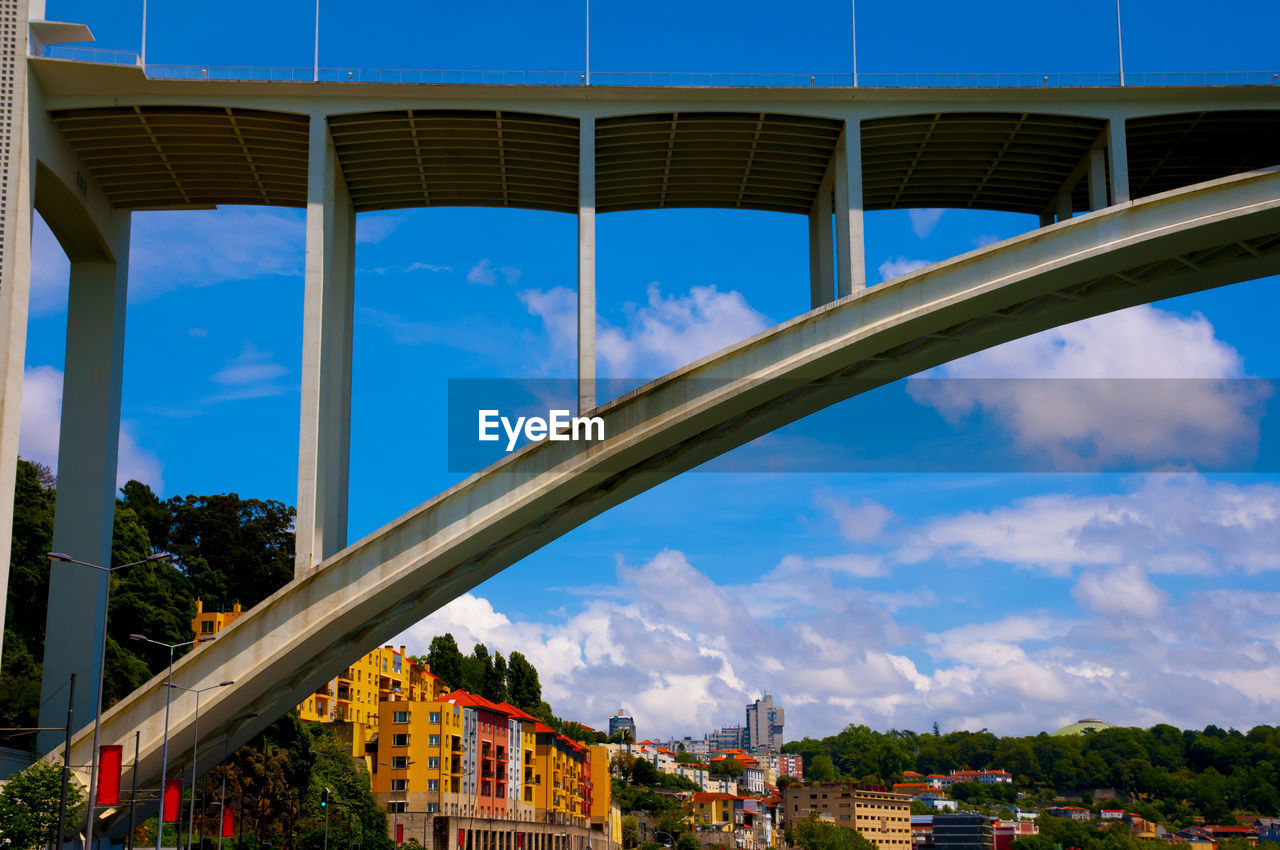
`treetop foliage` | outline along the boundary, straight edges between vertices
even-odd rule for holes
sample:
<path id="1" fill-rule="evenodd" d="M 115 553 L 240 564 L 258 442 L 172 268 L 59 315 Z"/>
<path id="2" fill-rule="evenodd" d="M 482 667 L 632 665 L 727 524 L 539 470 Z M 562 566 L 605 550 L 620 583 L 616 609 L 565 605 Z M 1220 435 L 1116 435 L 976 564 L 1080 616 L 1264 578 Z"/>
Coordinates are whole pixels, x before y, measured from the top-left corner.
<path id="1" fill-rule="evenodd" d="M 807 778 L 817 781 L 843 780 L 889 786 L 910 769 L 922 774 L 946 774 L 959 769 L 983 770 L 1002 769 L 1013 775 L 1015 788 L 1052 790 L 1065 795 L 1101 788 L 1115 789 L 1139 801 L 1133 808 L 1144 808 L 1147 819 L 1182 824 L 1198 814 L 1210 822 L 1233 823 L 1233 810 L 1245 810 L 1268 816 L 1280 815 L 1280 727 L 1257 726 L 1246 733 L 1210 725 L 1202 731 L 1180 730 L 1164 723 L 1148 728 L 1112 727 L 1084 735 L 999 737 L 988 732 L 917 733 L 907 729 L 878 733 L 862 725 L 851 725 L 839 733 L 820 740 L 807 738 L 785 744 L 784 751 L 805 756 Z M 955 797 L 995 803 L 1013 801 L 993 797 L 1006 791 L 998 786 L 954 787 Z"/>

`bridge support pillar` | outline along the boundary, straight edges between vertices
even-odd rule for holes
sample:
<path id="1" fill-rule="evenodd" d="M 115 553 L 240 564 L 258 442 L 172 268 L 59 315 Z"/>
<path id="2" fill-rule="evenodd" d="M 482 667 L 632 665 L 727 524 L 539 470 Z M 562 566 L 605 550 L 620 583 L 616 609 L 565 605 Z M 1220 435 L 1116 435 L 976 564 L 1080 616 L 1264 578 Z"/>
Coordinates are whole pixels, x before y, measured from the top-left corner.
<path id="1" fill-rule="evenodd" d="M 1070 189 L 1064 189 L 1058 193 L 1055 199 L 1057 220 L 1060 222 L 1072 219 L 1073 211 L 1072 197 Z"/>
<path id="2" fill-rule="evenodd" d="M 838 276 L 838 296 L 843 297 L 866 288 L 861 154 L 860 149 L 860 122 L 856 119 L 846 119 L 844 132 L 835 154 L 836 212 L 836 236 L 839 267 Z"/>
<path id="3" fill-rule="evenodd" d="M 1101 210 L 1107 206 L 1107 193 L 1106 164 L 1107 154 L 1106 149 L 1099 143 L 1090 149 L 1089 157 L 1088 180 L 1090 204 L 1090 211 Z"/>
<path id="4" fill-rule="evenodd" d="M 578 249 L 578 330 L 577 361 L 578 403 L 579 414 L 583 414 L 596 407 L 596 305 L 595 282 L 596 250 L 595 227 L 595 117 L 588 115 L 580 118 Z"/>
<path id="5" fill-rule="evenodd" d="M 1130 195 L 1127 156 L 1127 139 L 1124 117 L 1110 118 L 1108 129 L 1108 151 L 1110 155 L 1111 194 L 1113 204 L 1130 203 Z"/>
<path id="6" fill-rule="evenodd" d="M 835 288 L 832 235 L 832 193 L 833 174 L 829 167 L 820 187 L 809 215 L 809 251 L 811 298 L 811 310 L 833 301 Z"/>
<path id="7" fill-rule="evenodd" d="M 0 162 L 8 176 L 3 196 L 6 202 L 0 209 L 0 359 L 0 451 L 0 653 L 3 649 L 4 624 L 11 553 L 11 540 L 27 330 L 34 173 L 28 125 L 27 61 L 28 1 L 18 0 L 0 7 L 0 42 L 6 50 L 0 53 L 0 64 L 8 74 L 8 85 L 1 89 L 3 110 L 0 114 Z"/>
<path id="8" fill-rule="evenodd" d="M 345 546 L 347 531 L 355 233 L 355 214 L 329 136 L 325 114 L 312 114 L 310 132 L 302 358 L 295 576 L 300 576 Z"/>
<path id="9" fill-rule="evenodd" d="M 105 566 L 111 562 L 116 487 L 131 213 L 116 211 L 110 215 L 108 239 L 112 257 L 71 257 L 65 358 L 57 467 L 58 496 L 55 507 L 53 551 Z M 72 564 L 53 564 L 50 573 L 42 681 L 41 727 L 57 726 L 65 709 L 53 695 L 64 686 L 72 672 L 77 673 L 76 723 L 90 722 L 98 699 L 98 662 L 102 641 L 109 574 Z M 61 733 L 43 733 L 40 742 L 45 749 L 55 747 Z"/>

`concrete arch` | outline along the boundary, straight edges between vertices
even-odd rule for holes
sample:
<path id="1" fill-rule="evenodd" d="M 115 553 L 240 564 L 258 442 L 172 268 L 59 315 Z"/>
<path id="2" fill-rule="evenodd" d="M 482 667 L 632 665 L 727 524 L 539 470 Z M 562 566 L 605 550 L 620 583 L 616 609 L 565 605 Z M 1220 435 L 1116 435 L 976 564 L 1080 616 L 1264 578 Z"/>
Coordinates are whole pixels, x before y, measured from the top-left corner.
<path id="1" fill-rule="evenodd" d="M 191 688 L 233 677 L 238 686 L 214 691 L 201 702 L 202 740 L 210 742 L 197 767 L 206 769 L 221 757 L 224 733 L 233 745 L 243 743 L 362 653 L 528 554 L 618 503 L 739 445 L 838 401 L 960 356 L 1060 324 L 1146 302 L 1280 272 L 1280 173 L 1279 167 L 1213 181 L 1072 219 L 984 248 L 821 307 L 663 377 L 597 409 L 606 422 L 607 441 L 585 445 L 546 442 L 528 446 L 411 511 L 297 578 L 178 664 L 174 674 Z M 158 777 L 165 699 L 164 677 L 158 676 L 105 714 L 103 743 L 122 743 L 141 731 L 141 785 Z M 185 693 L 173 699 L 170 740 L 174 753 L 190 752 L 194 699 Z M 91 732 L 84 729 L 73 742 L 72 763 L 86 763 Z"/>
<path id="2" fill-rule="evenodd" d="M 115 262 L 116 256 L 108 236 L 74 191 L 44 161 L 37 161 L 33 202 L 34 210 L 40 214 L 72 263 L 100 261 Z"/>

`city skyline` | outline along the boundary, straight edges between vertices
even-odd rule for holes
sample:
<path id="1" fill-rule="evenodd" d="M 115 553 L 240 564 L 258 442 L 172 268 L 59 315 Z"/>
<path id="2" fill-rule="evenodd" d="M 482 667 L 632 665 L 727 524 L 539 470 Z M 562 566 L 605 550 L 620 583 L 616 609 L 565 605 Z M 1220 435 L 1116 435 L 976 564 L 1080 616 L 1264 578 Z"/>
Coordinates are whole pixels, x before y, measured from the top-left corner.
<path id="1" fill-rule="evenodd" d="M 785 696 L 792 736 L 832 734 L 851 721 L 883 728 L 986 728 L 1006 734 L 1053 729 L 1089 715 L 1120 725 L 1253 725 L 1280 708 L 1280 635 L 1274 623 L 1280 490 L 1270 472 L 1160 473 L 1162 437 L 1187 426 L 1204 446 L 1267 452 L 1258 433 L 1263 410 L 1231 389 L 1239 379 L 1277 375 L 1278 356 L 1258 318 L 1277 306 L 1266 279 L 1125 311 L 1023 340 L 940 368 L 944 377 L 1201 378 L 1198 394 L 1157 408 L 1059 396 L 1060 410 L 1093 410 L 1077 432 L 1035 419 L 1035 398 L 911 396 L 911 383 L 889 389 L 930 416 L 989 434 L 1028 454 L 1088 448 L 1137 465 L 1125 475 L 694 472 L 634 499 L 542 550 L 396 639 L 423 648 L 437 632 L 527 655 L 541 670 L 549 701 L 567 714 L 598 720 L 625 704 L 654 737 L 719 726 L 764 689 Z M 454 483 L 435 428 L 447 377 L 560 377 L 572 372 L 573 217 L 511 210 L 444 209 L 362 214 L 358 228 L 351 541 Z M 293 210 L 229 208 L 218 211 L 135 215 L 121 470 L 167 495 L 224 490 L 294 503 L 303 215 Z M 600 368 L 607 377 L 653 377 L 808 309 L 803 218 L 771 213 L 683 210 L 600 215 Z M 1115 59 L 1110 6 L 1045 11 L 1007 3 L 990 31 L 939 6 L 896 42 L 902 22 L 884 10 L 860 9 L 860 70 L 1111 70 Z M 802 70 L 841 70 L 847 54 L 844 5 L 818 10 L 836 26 L 813 28 L 751 6 L 729 22 L 730 38 L 699 40 L 719 22 L 705 8 L 675 15 L 665 43 L 623 38 L 628 18 L 618 6 L 593 8 L 593 67 L 680 66 L 680 59 L 732 71 L 763 57 Z M 242 34 L 209 9 L 152 9 L 148 61 L 309 65 L 310 19 L 297 4 L 267 11 L 260 30 Z M 1213 38 L 1241 6 L 1126 4 L 1126 71 L 1263 65 L 1273 57 L 1258 25 L 1227 44 Z M 65 320 L 65 263 L 43 224 L 37 230 L 21 453 L 48 464 L 54 459 Z M 868 215 L 867 267 L 873 282 L 1035 227 L 1031 216 L 919 209 Z M 431 57 L 460 68 L 466 55 L 535 67 L 574 67 L 576 14 L 532 27 L 541 41 L 517 33 L 527 13 L 508 3 L 509 20 L 486 42 L 458 9 L 438 22 L 465 35 Z M 336 34 L 321 21 L 322 65 L 429 66 L 403 31 L 362 39 L 360 28 Z M 135 48 L 135 5 L 49 2 L 49 18 L 89 22 L 103 47 Z M 872 400 L 851 400 L 829 413 L 846 433 L 893 431 Z M 1010 38 L 1014 11 L 1056 34 L 1029 45 Z M 819 40 L 811 50 L 763 38 L 772 24 Z M 961 49 L 941 31 L 960 27 L 987 50 Z"/>

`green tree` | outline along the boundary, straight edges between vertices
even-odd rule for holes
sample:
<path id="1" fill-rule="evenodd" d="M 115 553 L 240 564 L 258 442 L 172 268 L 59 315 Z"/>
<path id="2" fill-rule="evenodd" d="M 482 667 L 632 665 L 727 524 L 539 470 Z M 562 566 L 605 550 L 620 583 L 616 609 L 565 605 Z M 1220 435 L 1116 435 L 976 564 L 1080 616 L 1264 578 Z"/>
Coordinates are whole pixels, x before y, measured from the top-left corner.
<path id="1" fill-rule="evenodd" d="M 797 822 L 791 830 L 795 844 L 808 850 L 873 850 L 876 846 L 854 829 L 846 828 L 823 822 L 815 814 Z"/>
<path id="2" fill-rule="evenodd" d="M 700 844 L 697 837 L 690 833 L 685 833 L 680 835 L 676 844 L 676 850 L 699 850 Z"/>
<path id="3" fill-rule="evenodd" d="M 509 696 L 507 683 L 508 669 L 507 663 L 501 653 L 494 653 L 491 665 L 486 668 L 481 695 L 485 698 L 494 702 L 506 702 Z"/>
<path id="4" fill-rule="evenodd" d="M 0 844 L 24 850 L 43 846 L 54 841 L 56 834 L 62 784 L 62 767 L 60 762 L 39 761 L 12 777 L 0 793 Z M 66 824 L 73 830 L 79 818 L 79 811 L 85 799 L 84 794 L 77 782 L 71 781 L 69 788 Z"/>
<path id="5" fill-rule="evenodd" d="M 745 770 L 745 765 L 741 762 L 734 758 L 730 757 L 714 762 L 710 765 L 710 769 L 714 774 L 736 778 L 742 776 Z"/>
<path id="6" fill-rule="evenodd" d="M 628 849 L 637 847 L 640 839 L 640 832 L 636 817 L 633 815 L 626 815 L 622 818 L 621 825 L 621 834 L 623 847 Z"/>
<path id="7" fill-rule="evenodd" d="M 512 651 L 508 658 L 507 681 L 508 691 L 512 704 L 529 712 L 542 701 L 541 688 L 537 671 L 519 651 Z"/>
<path id="8" fill-rule="evenodd" d="M 824 753 L 813 758 L 809 763 L 807 774 L 810 780 L 816 782 L 832 782 L 837 780 L 837 774 L 831 758 Z"/>
<path id="9" fill-rule="evenodd" d="M 432 638 L 426 658 L 432 672 L 452 688 L 462 688 L 462 668 L 464 657 L 460 651 L 454 638 L 450 632 Z"/>

